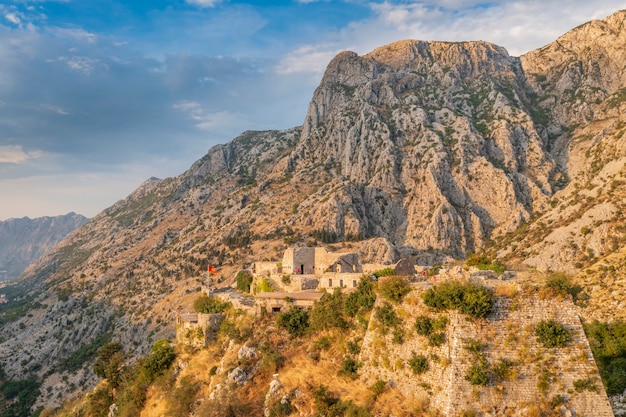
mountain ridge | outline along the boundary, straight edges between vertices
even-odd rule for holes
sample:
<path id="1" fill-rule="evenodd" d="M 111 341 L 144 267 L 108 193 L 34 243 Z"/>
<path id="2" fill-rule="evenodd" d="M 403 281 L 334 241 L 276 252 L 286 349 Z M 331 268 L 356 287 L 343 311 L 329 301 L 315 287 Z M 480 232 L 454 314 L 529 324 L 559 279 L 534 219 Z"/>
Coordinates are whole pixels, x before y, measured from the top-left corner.
<path id="1" fill-rule="evenodd" d="M 81 215 L 72 212 L 61 216 L 47 216 L 32 219 L 28 217 L 9 219 L 0 222 L 0 270 L 6 270 L 6 280 L 16 279 L 26 268 L 30 264 L 35 261 L 74 230 L 86 223 L 88 219 Z"/>

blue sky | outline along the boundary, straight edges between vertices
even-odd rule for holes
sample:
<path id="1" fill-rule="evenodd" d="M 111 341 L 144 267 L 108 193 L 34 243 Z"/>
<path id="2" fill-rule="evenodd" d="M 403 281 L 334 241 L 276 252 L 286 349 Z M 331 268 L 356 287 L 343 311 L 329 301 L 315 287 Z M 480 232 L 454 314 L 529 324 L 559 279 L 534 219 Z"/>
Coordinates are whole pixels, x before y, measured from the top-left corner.
<path id="1" fill-rule="evenodd" d="M 0 221 L 11 217 L 56 215 L 74 211 L 91 217 L 119 200 L 151 176 L 162 178 L 181 174 L 213 145 L 226 142 L 245 130 L 285 129 L 302 123 L 309 100 L 329 60 L 341 50 L 353 50 L 361 55 L 387 43 L 407 38 L 427 40 L 486 40 L 500 45 L 516 56 L 547 44 L 570 29 L 589 20 L 604 17 L 624 7 L 623 1 L 599 0 L 594 2 L 541 0 L 491 2 L 467 0 L 421 1 L 314 1 L 143 0 L 137 1 L 101 0 L 0 0 Z"/>

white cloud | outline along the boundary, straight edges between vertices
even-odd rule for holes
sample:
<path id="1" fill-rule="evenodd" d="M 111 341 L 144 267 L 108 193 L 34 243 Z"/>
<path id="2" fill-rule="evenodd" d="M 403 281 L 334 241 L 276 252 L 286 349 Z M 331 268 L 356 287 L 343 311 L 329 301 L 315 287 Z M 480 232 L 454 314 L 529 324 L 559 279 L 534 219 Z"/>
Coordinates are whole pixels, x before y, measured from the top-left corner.
<path id="1" fill-rule="evenodd" d="M 543 0 L 530 0 L 522 2 L 514 0 L 487 3 L 482 0 L 445 0 L 439 1 L 369 3 L 372 17 L 358 21 L 353 21 L 334 33 L 326 34 L 318 44 L 299 45 L 284 56 L 276 70 L 280 74 L 321 73 L 337 51 L 348 49 L 364 55 L 377 47 L 404 39 L 455 41 L 483 40 L 505 47 L 511 55 L 517 56 L 550 43 L 569 30 L 591 19 L 601 19 L 623 7 L 623 0 L 600 0 L 595 2 Z"/>
<path id="2" fill-rule="evenodd" d="M 59 115 L 64 115 L 62 116 L 69 115 L 70 115 L 70 112 L 60 107 L 51 105 L 42 105 L 42 109 L 43 108 Z"/>
<path id="3" fill-rule="evenodd" d="M 19 164 L 31 159 L 39 158 L 43 156 L 43 152 L 37 151 L 26 152 L 21 146 L 17 145 L 0 145 L 0 163 L 6 163 Z"/>
<path id="4" fill-rule="evenodd" d="M 214 7 L 223 0 L 186 0 L 187 3 L 193 5 L 198 6 L 202 8 L 209 7 Z"/>
<path id="5" fill-rule="evenodd" d="M 15 13 L 6 13 L 5 15 L 5 19 L 10 22 L 16 25 L 20 25 L 21 24 L 21 20 L 19 16 Z"/>
<path id="6" fill-rule="evenodd" d="M 98 40 L 98 36 L 82 29 L 64 28 L 57 27 L 50 30 L 60 38 L 86 42 L 90 44 L 96 43 Z"/>
<path id="7" fill-rule="evenodd" d="M 318 74 L 322 73 L 330 60 L 340 51 L 337 44 L 322 44 L 318 45 L 303 45 L 292 51 L 281 59 L 276 67 L 276 71 L 280 74 L 286 74 L 307 73 Z"/>
<path id="8" fill-rule="evenodd" d="M 68 57 L 64 56 L 60 56 L 56 60 L 66 63 L 68 67 L 75 71 L 84 75 L 89 75 L 93 73 L 95 67 L 99 60 L 81 56 L 74 56 Z"/>
<path id="9" fill-rule="evenodd" d="M 243 116 L 227 110 L 217 111 L 211 111 L 203 107 L 200 103 L 192 101 L 184 101 L 173 105 L 173 108 L 187 113 L 188 117 L 195 122 L 194 126 L 199 129 L 212 132 L 226 130 L 234 126 L 241 125 Z"/>

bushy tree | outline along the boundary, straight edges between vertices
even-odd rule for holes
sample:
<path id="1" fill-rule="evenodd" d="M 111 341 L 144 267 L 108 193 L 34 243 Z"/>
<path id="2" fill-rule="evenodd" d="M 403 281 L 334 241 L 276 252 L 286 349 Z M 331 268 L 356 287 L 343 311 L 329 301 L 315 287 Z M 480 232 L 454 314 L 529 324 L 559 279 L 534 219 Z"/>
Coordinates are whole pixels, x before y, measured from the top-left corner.
<path id="1" fill-rule="evenodd" d="M 222 313 L 226 309 L 231 306 L 231 302 L 223 302 L 217 298 L 212 296 L 207 296 L 206 294 L 202 294 L 202 295 L 195 299 L 193 305 L 195 311 L 199 313 L 212 314 Z"/>
<path id="2" fill-rule="evenodd" d="M 347 316 L 352 317 L 356 316 L 360 312 L 369 311 L 373 308 L 376 298 L 372 282 L 367 276 L 362 276 L 356 290 L 348 295 L 345 300 L 345 312 Z"/>
<path id="3" fill-rule="evenodd" d="M 595 360 L 598 365 L 603 382 L 606 388 L 607 394 L 612 395 L 620 394 L 626 390 L 626 322 L 615 320 L 609 323 L 595 321 L 591 323 L 585 324 L 585 329 Z"/>
<path id="4" fill-rule="evenodd" d="M 118 341 L 113 341 L 101 347 L 97 352 L 98 355 L 94 364 L 94 373 L 99 377 L 107 379 L 110 384 L 115 387 L 119 384 L 119 373 L 124 363 L 124 353 L 121 345 Z"/>
<path id="5" fill-rule="evenodd" d="M 169 341 L 165 340 L 160 340 L 155 343 L 152 348 L 152 352 L 148 358 L 143 362 L 142 367 L 149 380 L 153 380 L 164 372 L 173 362 L 176 356 L 175 352 Z"/>
<path id="6" fill-rule="evenodd" d="M 396 303 L 400 303 L 403 299 L 405 295 L 409 293 L 411 290 L 407 280 L 403 278 L 395 276 L 389 276 L 379 282 L 379 290 L 382 296 L 387 299 Z"/>
<path id="7" fill-rule="evenodd" d="M 344 296 L 338 288 L 331 294 L 326 294 L 321 300 L 316 302 L 311 310 L 309 317 L 309 322 L 312 328 L 316 330 L 335 328 L 344 329 L 348 328 L 348 323 L 344 315 Z"/>

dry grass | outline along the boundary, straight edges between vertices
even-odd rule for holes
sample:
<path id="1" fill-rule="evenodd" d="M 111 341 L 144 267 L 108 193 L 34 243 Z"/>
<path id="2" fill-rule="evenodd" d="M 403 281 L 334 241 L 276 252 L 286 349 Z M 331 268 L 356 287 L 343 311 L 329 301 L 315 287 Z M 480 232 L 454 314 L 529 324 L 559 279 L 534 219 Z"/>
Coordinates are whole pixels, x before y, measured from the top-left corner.
<path id="1" fill-rule="evenodd" d="M 433 417 L 439 415 L 430 409 L 430 402 L 428 396 L 424 394 L 408 398 L 404 397 L 397 389 L 392 388 L 388 388 L 385 392 L 378 397 L 372 408 L 372 415 L 389 416 L 393 415 L 396 416 Z"/>
<path id="2" fill-rule="evenodd" d="M 278 378 L 284 386 L 287 391 L 303 387 L 316 387 L 320 385 L 326 386 L 330 392 L 344 400 L 350 400 L 359 405 L 364 405 L 364 399 L 371 397 L 372 393 L 364 383 L 359 380 L 353 380 L 343 377 L 337 375 L 338 365 L 326 361 L 317 364 L 303 354 L 299 354 L 289 360 L 284 369 L 280 374 Z"/>
<path id="3" fill-rule="evenodd" d="M 511 299 L 515 298 L 519 294 L 518 284 L 508 283 L 506 284 L 499 284 L 494 287 L 494 296 L 502 296 Z"/>

